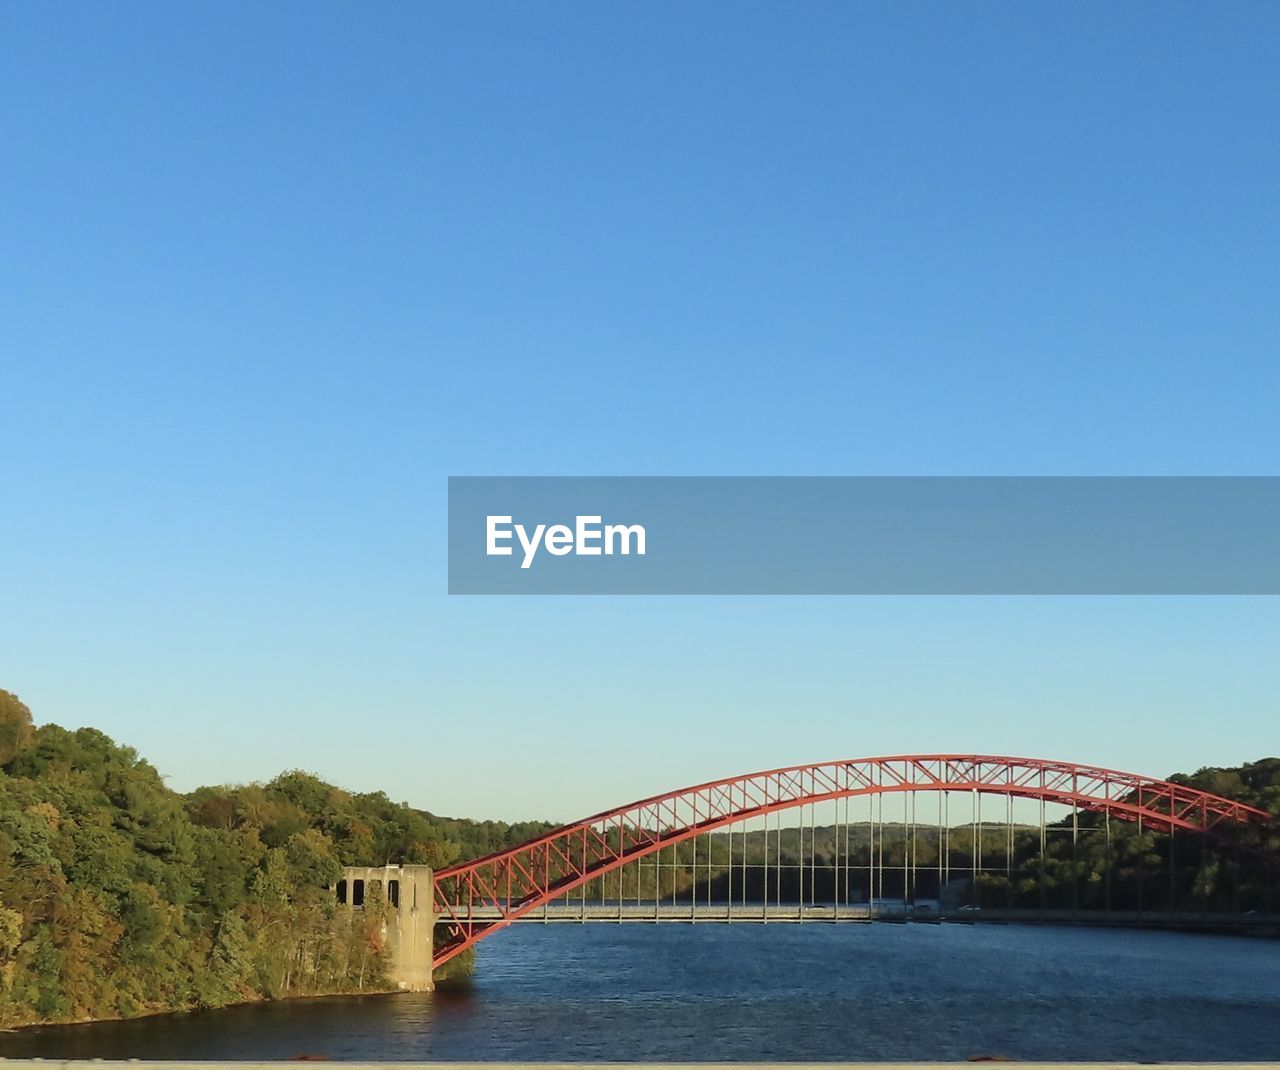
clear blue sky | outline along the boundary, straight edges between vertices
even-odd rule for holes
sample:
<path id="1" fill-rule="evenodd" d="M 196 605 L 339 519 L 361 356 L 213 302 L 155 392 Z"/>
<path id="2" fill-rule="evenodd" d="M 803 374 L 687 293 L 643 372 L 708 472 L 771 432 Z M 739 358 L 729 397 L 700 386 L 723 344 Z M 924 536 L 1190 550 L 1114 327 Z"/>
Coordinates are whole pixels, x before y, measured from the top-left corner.
<path id="1" fill-rule="evenodd" d="M 1074 758 L 1158 773 L 1280 752 L 1280 599 L 451 599 L 445 595 L 445 493 L 448 474 L 1280 474 L 1280 74 L 1276 4 L 340 5 L 8 4 L 0 10 L 0 680 L 45 720 L 98 726 L 144 751 L 180 789 L 300 768 L 449 814 L 569 818 L 666 787 L 784 762 L 913 750 L 974 749 Z"/>

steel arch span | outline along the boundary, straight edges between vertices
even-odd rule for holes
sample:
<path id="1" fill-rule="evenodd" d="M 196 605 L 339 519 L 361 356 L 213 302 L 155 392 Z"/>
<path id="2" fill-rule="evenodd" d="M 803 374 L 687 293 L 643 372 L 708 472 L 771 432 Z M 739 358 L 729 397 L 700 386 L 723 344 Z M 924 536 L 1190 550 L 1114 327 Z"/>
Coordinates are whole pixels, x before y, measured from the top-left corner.
<path id="1" fill-rule="evenodd" d="M 555 829 L 515 847 L 436 872 L 434 879 L 434 908 L 446 938 L 434 951 L 436 968 L 483 938 L 576 887 L 673 844 L 776 811 L 842 798 L 917 791 L 962 791 L 1041 800 L 1105 814 L 1157 831 L 1213 832 L 1218 826 L 1268 819 L 1267 812 L 1182 785 L 1125 772 L 1067 762 L 990 755 L 911 755 L 857 759 L 788 767 L 713 781 L 652 797 Z"/>

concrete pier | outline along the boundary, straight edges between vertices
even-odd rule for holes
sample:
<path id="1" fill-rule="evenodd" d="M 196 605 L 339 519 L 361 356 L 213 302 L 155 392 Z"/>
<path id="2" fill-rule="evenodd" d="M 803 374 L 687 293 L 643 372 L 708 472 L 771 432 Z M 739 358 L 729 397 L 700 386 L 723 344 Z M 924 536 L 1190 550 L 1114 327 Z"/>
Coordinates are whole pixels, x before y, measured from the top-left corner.
<path id="1" fill-rule="evenodd" d="M 375 902 L 384 905 L 383 937 L 389 954 L 388 978 L 401 989 L 408 991 L 429 991 L 433 989 L 432 969 L 434 925 L 437 919 L 433 909 L 433 870 L 425 865 L 389 865 L 382 867 L 347 867 L 342 878 L 333 890 L 339 904 L 351 914 Z"/>

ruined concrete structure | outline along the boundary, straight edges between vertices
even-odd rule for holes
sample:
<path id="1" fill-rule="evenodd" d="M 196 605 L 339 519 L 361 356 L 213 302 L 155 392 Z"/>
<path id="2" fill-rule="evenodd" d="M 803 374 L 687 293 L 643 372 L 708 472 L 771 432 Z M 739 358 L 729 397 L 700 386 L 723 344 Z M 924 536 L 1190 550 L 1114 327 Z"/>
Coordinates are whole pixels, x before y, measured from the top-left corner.
<path id="1" fill-rule="evenodd" d="M 365 909 L 365 903 L 385 903 L 384 938 L 389 954 L 388 978 L 400 988 L 409 991 L 428 991 L 432 989 L 433 932 L 436 919 L 433 909 L 433 872 L 428 865 L 388 865 L 383 867 L 347 867 L 334 890 L 338 903 L 350 913 Z"/>

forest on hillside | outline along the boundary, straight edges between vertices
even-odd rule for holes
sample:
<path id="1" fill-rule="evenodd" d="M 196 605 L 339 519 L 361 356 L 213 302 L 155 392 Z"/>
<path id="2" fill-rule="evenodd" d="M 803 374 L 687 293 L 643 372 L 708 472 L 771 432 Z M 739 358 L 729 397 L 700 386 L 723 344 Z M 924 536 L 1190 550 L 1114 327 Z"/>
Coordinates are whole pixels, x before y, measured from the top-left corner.
<path id="1" fill-rule="evenodd" d="M 385 984 L 380 918 L 374 910 L 360 912 L 351 924 L 328 891 L 344 864 L 423 863 L 438 867 L 526 839 L 547 825 L 444 819 L 374 793 L 349 793 L 304 772 L 285 772 L 267 784 L 202 788 L 187 795 L 175 793 L 138 753 L 94 729 L 33 724 L 31 713 L 13 694 L 0 690 L 0 1027 L 43 1021 L 120 1017 L 252 1000 L 381 988 Z"/>

